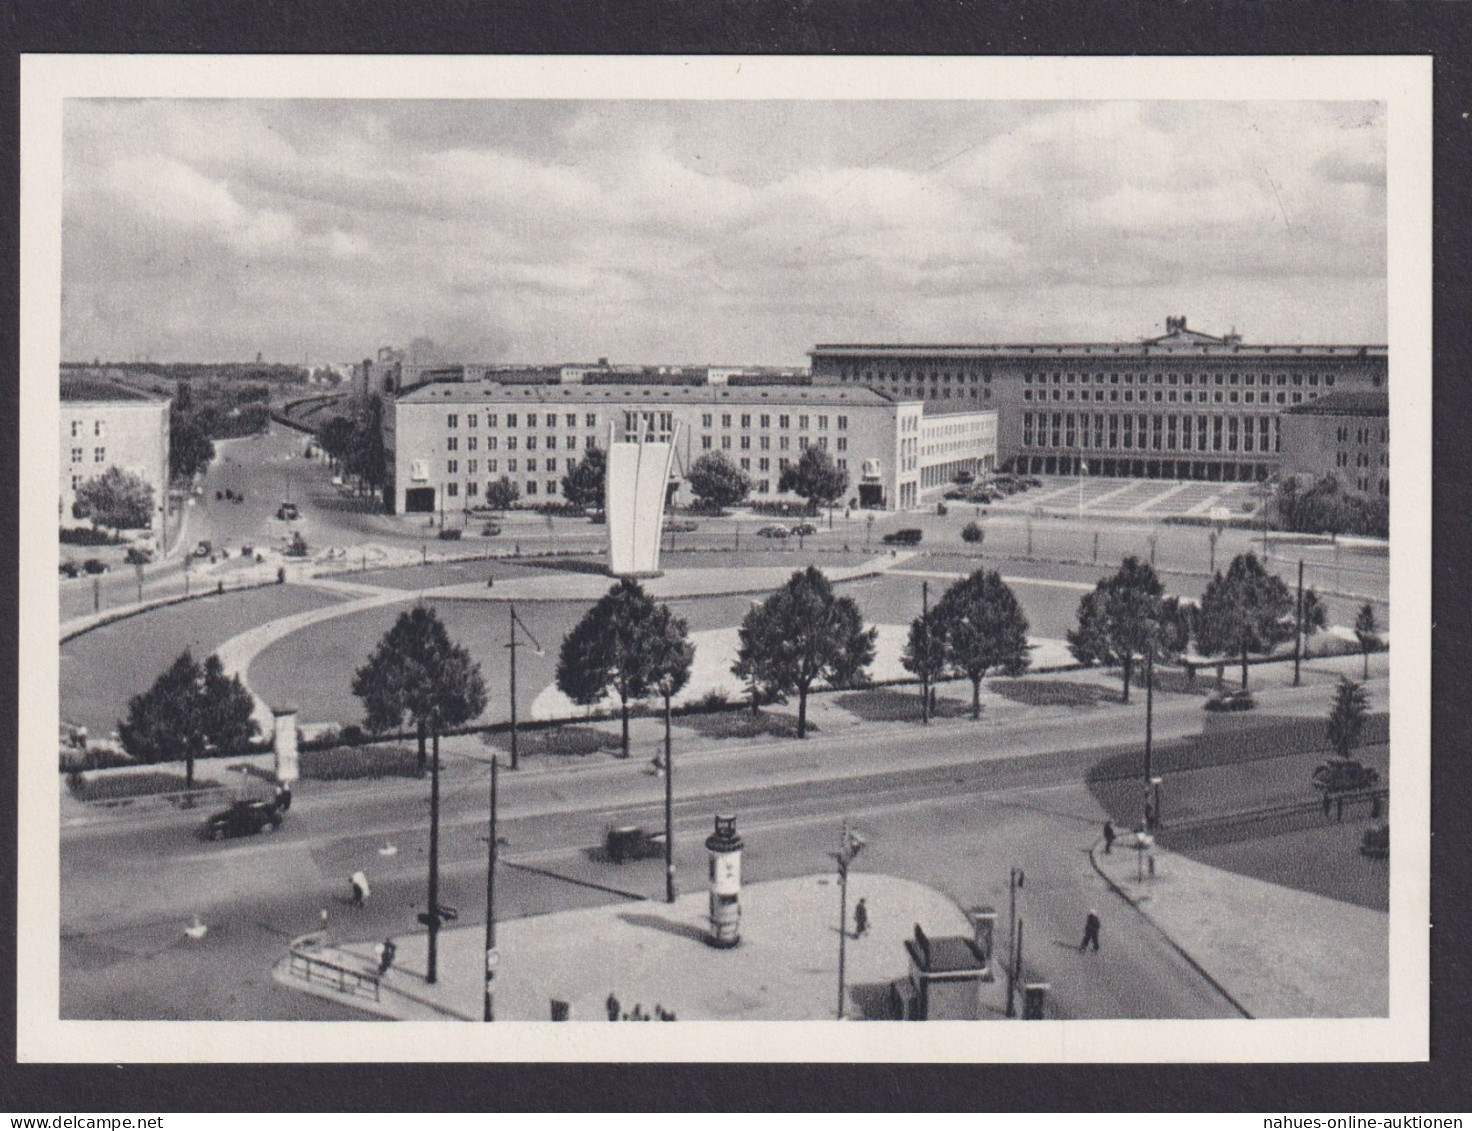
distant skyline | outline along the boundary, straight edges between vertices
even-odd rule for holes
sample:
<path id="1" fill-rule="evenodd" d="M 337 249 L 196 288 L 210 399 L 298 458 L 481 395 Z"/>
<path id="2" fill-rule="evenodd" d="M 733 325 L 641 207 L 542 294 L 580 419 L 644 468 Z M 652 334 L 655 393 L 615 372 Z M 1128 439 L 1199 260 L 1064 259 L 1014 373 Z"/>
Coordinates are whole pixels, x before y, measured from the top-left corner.
<path id="1" fill-rule="evenodd" d="M 61 355 L 66 360 L 347 362 L 428 336 L 446 360 L 543 363 L 578 361 L 799 365 L 815 342 L 1128 341 L 1163 333 L 1166 315 L 1187 314 L 1193 328 L 1220 334 L 1234 328 L 1249 342 L 1383 343 L 1387 337 L 1385 118 L 1380 104 L 1309 102 L 818 102 L 69 100 L 65 111 Z"/>

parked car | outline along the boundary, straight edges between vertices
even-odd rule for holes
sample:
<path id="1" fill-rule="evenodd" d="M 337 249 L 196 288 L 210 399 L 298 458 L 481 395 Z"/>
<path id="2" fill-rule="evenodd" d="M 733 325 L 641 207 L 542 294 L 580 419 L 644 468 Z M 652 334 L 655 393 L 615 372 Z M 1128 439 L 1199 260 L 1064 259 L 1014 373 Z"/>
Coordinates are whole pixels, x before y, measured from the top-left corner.
<path id="1" fill-rule="evenodd" d="M 444 528 L 439 531 L 437 536 L 439 540 L 454 541 L 460 540 L 462 536 L 462 530 L 459 528 Z"/>
<path id="2" fill-rule="evenodd" d="M 1252 709 L 1255 705 L 1255 700 L 1250 691 L 1243 689 L 1232 690 L 1218 689 L 1212 692 L 1204 705 L 1206 710 L 1217 711 L 1243 711 Z"/>
<path id="3" fill-rule="evenodd" d="M 1312 780 L 1316 788 L 1332 793 L 1370 789 L 1379 783 L 1379 772 L 1353 759 L 1343 759 L 1335 757 L 1323 762 L 1313 771 Z"/>
<path id="4" fill-rule="evenodd" d="M 967 488 L 955 487 L 945 491 L 943 497 L 945 500 L 956 501 L 964 500 L 969 497 Z"/>
<path id="5" fill-rule="evenodd" d="M 665 523 L 665 530 L 676 533 L 690 533 L 698 530 L 698 523 L 692 520 L 673 520 Z"/>
<path id="6" fill-rule="evenodd" d="M 285 792 L 272 800 L 237 800 L 227 809 L 212 815 L 205 823 L 202 830 L 205 839 L 216 840 L 276 831 L 284 819 L 285 812 L 290 803 L 290 794 Z"/>
<path id="7" fill-rule="evenodd" d="M 639 826 L 619 826 L 607 828 L 605 839 L 605 853 L 611 862 L 621 864 L 625 861 L 658 857 L 664 855 L 664 833 L 650 833 Z"/>
<path id="8" fill-rule="evenodd" d="M 916 528 L 905 528 L 884 535 L 883 542 L 890 545 L 917 545 L 922 541 L 923 531 Z"/>
<path id="9" fill-rule="evenodd" d="M 82 568 L 87 574 L 96 575 L 108 572 L 109 568 L 108 564 L 97 558 L 90 558 L 83 562 Z"/>
<path id="10" fill-rule="evenodd" d="M 790 529 L 790 535 L 795 536 L 805 537 L 815 535 L 819 532 L 814 524 L 805 522 L 794 525 Z"/>
<path id="11" fill-rule="evenodd" d="M 488 522 L 481 528 L 481 536 L 486 537 L 491 537 L 499 535 L 503 529 L 497 524 L 493 522 Z"/>
<path id="12" fill-rule="evenodd" d="M 81 571 L 81 567 L 74 561 L 65 561 L 60 563 L 59 569 L 61 574 L 69 578 L 74 578 L 78 577 Z"/>
<path id="13" fill-rule="evenodd" d="M 285 521 L 293 521 L 299 518 L 299 509 L 296 504 L 289 502 L 284 502 L 278 509 L 276 517 L 280 520 Z"/>
<path id="14" fill-rule="evenodd" d="M 757 532 L 759 536 L 768 538 L 779 539 L 786 539 L 789 535 L 788 528 L 777 524 L 769 524 L 760 528 Z"/>
<path id="15" fill-rule="evenodd" d="M 201 540 L 197 545 L 194 551 L 194 556 L 200 558 L 207 558 L 212 554 L 213 550 L 212 543 L 208 540 Z"/>

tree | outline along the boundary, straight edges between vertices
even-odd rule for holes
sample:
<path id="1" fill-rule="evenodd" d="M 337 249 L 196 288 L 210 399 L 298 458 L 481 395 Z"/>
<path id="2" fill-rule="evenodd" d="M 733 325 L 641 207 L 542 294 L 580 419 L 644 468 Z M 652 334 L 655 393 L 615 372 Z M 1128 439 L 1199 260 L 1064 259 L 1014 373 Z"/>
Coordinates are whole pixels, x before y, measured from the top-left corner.
<path id="1" fill-rule="evenodd" d="M 403 726 L 406 717 L 415 724 L 419 771 L 425 770 L 427 732 L 433 732 L 436 742 L 441 728 L 462 725 L 480 715 L 486 706 L 486 691 L 479 664 L 473 661 L 467 649 L 452 642 L 445 627 L 431 607 L 419 605 L 403 613 L 381 639 L 370 658 L 353 676 L 352 691 L 364 704 L 366 725 L 374 734 Z"/>
<path id="2" fill-rule="evenodd" d="M 76 490 L 73 514 L 75 518 L 89 518 L 98 526 L 109 527 L 115 530 L 147 528 L 151 524 L 155 506 L 153 487 L 138 476 L 110 466 L 102 475 L 85 481 Z"/>
<path id="3" fill-rule="evenodd" d="M 970 679 L 973 688 L 972 711 L 974 720 L 980 717 L 980 686 L 987 673 L 995 668 L 1015 677 L 1025 671 L 1029 664 L 1028 623 L 1014 594 L 998 572 L 979 569 L 949 588 L 936 606 L 935 615 L 944 637 L 946 662 L 950 668 Z"/>
<path id="4" fill-rule="evenodd" d="M 385 483 L 387 476 L 387 458 L 382 436 L 382 399 L 374 395 L 368 401 L 362 418 L 358 423 L 351 448 L 346 458 L 345 469 L 359 480 L 360 487 L 365 484 L 369 489 L 376 490 Z"/>
<path id="5" fill-rule="evenodd" d="M 1376 621 L 1373 605 L 1367 601 L 1361 607 L 1356 618 L 1354 630 L 1362 652 L 1364 665 L 1362 678 L 1368 679 L 1368 655 L 1379 646 L 1379 627 Z"/>
<path id="6" fill-rule="evenodd" d="M 749 477 L 728 459 L 716 451 L 702 455 L 690 468 L 686 478 L 693 494 L 708 507 L 717 511 L 736 505 L 746 499 L 753 487 Z"/>
<path id="7" fill-rule="evenodd" d="M 1134 664 L 1152 652 L 1157 660 L 1182 651 L 1188 640 L 1186 613 L 1176 598 L 1168 597 L 1153 567 L 1133 556 L 1127 556 L 1113 575 L 1098 582 L 1094 590 L 1082 597 L 1078 608 L 1077 626 L 1066 633 L 1070 650 L 1079 663 L 1119 665 L 1123 681 L 1122 702 L 1128 703 Z"/>
<path id="8" fill-rule="evenodd" d="M 806 701 L 813 684 L 821 679 L 831 686 L 851 686 L 867 679 L 866 667 L 873 660 L 877 629 L 865 628 L 856 603 L 850 598 L 836 596 L 828 579 L 815 567 L 795 572 L 785 585 L 747 613 L 739 632 L 740 644 L 733 673 L 752 682 L 754 694 L 760 689 L 779 694 L 795 691 L 799 694 L 798 738 L 806 738 Z"/>
<path id="9" fill-rule="evenodd" d="M 1209 584 L 1202 598 L 1196 631 L 1198 647 L 1205 654 L 1241 656 L 1241 687 L 1247 687 L 1249 653 L 1265 654 L 1293 634 L 1293 595 L 1281 579 L 1267 572 L 1254 554 L 1250 552 L 1234 557 L 1225 576 L 1219 571 Z"/>
<path id="10" fill-rule="evenodd" d="M 625 577 L 589 609 L 563 640 L 556 670 L 556 686 L 574 702 L 588 707 L 599 702 L 612 690 L 620 699 L 621 757 L 629 757 L 629 704 L 655 693 L 675 695 L 686 683 L 694 648 L 688 645 L 685 622 L 673 616 L 667 606 L 656 604 L 636 581 Z"/>
<path id="11" fill-rule="evenodd" d="M 844 493 L 848 486 L 848 472 L 838 467 L 824 449 L 809 446 L 797 462 L 782 470 L 778 486 L 779 491 L 795 493 L 807 500 L 811 507 L 826 506 L 831 507 Z"/>
<path id="12" fill-rule="evenodd" d="M 562 478 L 561 485 L 564 499 L 572 505 L 599 510 L 604 509 L 605 482 L 607 470 L 607 454 L 599 447 L 595 446 L 585 451 L 584 458 L 574 464 Z"/>
<path id="13" fill-rule="evenodd" d="M 1367 694 L 1363 686 L 1345 677 L 1341 677 L 1336 689 L 1327 727 L 1329 741 L 1341 759 L 1349 760 L 1353 749 L 1359 742 L 1368 710 Z"/>
<path id="14" fill-rule="evenodd" d="M 215 454 L 213 442 L 207 430 L 191 412 L 182 410 L 177 400 L 170 419 L 169 462 L 171 479 L 187 480 L 204 471 L 213 459 Z M 180 384 L 180 393 L 188 388 L 188 384 Z"/>
<path id="15" fill-rule="evenodd" d="M 1308 643 L 1312 635 L 1326 627 L 1328 613 L 1326 604 L 1312 587 L 1303 591 L 1302 622 L 1302 633 L 1305 653 L 1308 649 Z"/>
<path id="16" fill-rule="evenodd" d="M 963 541 L 980 549 L 985 537 L 985 532 L 982 526 L 974 521 L 970 521 L 961 529 L 961 537 Z"/>
<path id="17" fill-rule="evenodd" d="M 939 620 L 937 607 L 914 619 L 910 626 L 907 642 L 901 657 L 902 665 L 921 680 L 926 703 L 923 715 L 928 721 L 930 688 L 942 677 L 946 669 L 947 655 L 945 632 Z"/>
<path id="18" fill-rule="evenodd" d="M 317 439 L 325 453 L 336 466 L 342 466 L 348 461 L 359 439 L 359 427 L 351 418 L 344 416 L 334 416 L 323 424 L 317 433 Z"/>
<path id="19" fill-rule="evenodd" d="M 520 488 L 508 477 L 504 475 L 495 481 L 486 485 L 485 500 L 487 506 L 495 510 L 508 510 L 514 507 L 520 496 Z"/>
<path id="20" fill-rule="evenodd" d="M 253 716 L 253 700 L 238 676 L 226 676 L 218 657 L 211 655 L 202 667 L 187 648 L 158 678 L 148 691 L 131 698 L 127 718 L 119 722 L 119 734 L 126 751 L 143 762 L 183 759 L 186 765 L 186 787 L 193 788 L 195 759 L 214 751 L 242 751 L 259 730 Z"/>

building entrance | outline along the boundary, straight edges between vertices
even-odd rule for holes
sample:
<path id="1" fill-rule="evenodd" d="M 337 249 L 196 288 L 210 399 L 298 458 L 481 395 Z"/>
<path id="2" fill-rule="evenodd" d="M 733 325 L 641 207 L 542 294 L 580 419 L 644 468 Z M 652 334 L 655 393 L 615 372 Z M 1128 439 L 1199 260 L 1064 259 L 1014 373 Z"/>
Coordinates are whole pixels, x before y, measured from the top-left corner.
<path id="1" fill-rule="evenodd" d="M 406 488 L 405 495 L 405 513 L 432 513 L 435 509 L 435 487 L 430 487 Z"/>

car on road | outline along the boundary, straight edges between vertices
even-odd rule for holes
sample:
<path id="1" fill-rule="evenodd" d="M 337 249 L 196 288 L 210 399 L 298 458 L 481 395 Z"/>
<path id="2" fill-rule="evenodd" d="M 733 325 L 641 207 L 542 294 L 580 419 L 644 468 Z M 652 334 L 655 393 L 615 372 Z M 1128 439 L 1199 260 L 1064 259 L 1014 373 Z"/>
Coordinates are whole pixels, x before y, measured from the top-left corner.
<path id="1" fill-rule="evenodd" d="M 1217 689 L 1210 694 L 1204 705 L 1205 709 L 1212 711 L 1243 711 L 1252 709 L 1255 705 L 1255 700 L 1250 691 L 1243 689 L 1231 690 Z"/>
<path id="2" fill-rule="evenodd" d="M 816 535 L 818 531 L 814 524 L 805 522 L 794 525 L 790 529 L 790 535 L 797 537 L 804 537 Z"/>
<path id="3" fill-rule="evenodd" d="M 622 864 L 626 861 L 659 857 L 664 854 L 664 833 L 650 833 L 640 826 L 616 826 L 607 828 L 604 847 L 606 858 L 613 863 Z"/>
<path id="4" fill-rule="evenodd" d="M 1374 768 L 1366 766 L 1356 760 L 1333 757 L 1322 763 L 1313 771 L 1312 780 L 1315 787 L 1331 794 L 1371 789 L 1378 784 L 1380 775 Z"/>
<path id="5" fill-rule="evenodd" d="M 197 545 L 193 553 L 195 557 L 202 558 L 207 558 L 212 554 L 213 550 L 212 543 L 208 540 L 201 540 Z"/>
<path id="6" fill-rule="evenodd" d="M 69 578 L 74 578 L 78 577 L 81 571 L 81 567 L 76 562 L 68 560 L 60 563 L 59 569 L 61 574 Z"/>
<path id="7" fill-rule="evenodd" d="M 437 536 L 439 540 L 453 541 L 457 541 L 461 539 L 463 532 L 460 528 L 444 528 L 439 531 Z"/>
<path id="8" fill-rule="evenodd" d="M 491 537 L 499 535 L 502 531 L 502 527 L 493 522 L 488 522 L 481 528 L 481 536 L 486 537 Z"/>
<path id="9" fill-rule="evenodd" d="M 922 541 L 923 531 L 917 528 L 904 528 L 884 535 L 883 542 L 890 545 L 917 545 Z"/>
<path id="10" fill-rule="evenodd" d="M 82 567 L 85 572 L 92 575 L 102 574 L 108 572 L 109 568 L 108 564 L 97 558 L 89 558 L 84 562 Z"/>
<path id="11" fill-rule="evenodd" d="M 665 523 L 665 530 L 674 533 L 688 533 L 698 531 L 698 523 L 691 520 L 673 520 Z"/>
<path id="12" fill-rule="evenodd" d="M 285 521 L 293 521 L 299 519 L 299 509 L 296 504 L 289 502 L 284 502 L 278 509 L 276 517 L 280 520 Z"/>
<path id="13" fill-rule="evenodd" d="M 283 821 L 286 810 L 289 806 L 289 793 L 284 793 L 271 800 L 239 800 L 232 803 L 230 807 L 209 817 L 202 829 L 202 836 L 211 841 L 276 831 Z"/>
<path id="14" fill-rule="evenodd" d="M 777 524 L 769 524 L 760 528 L 757 532 L 758 536 L 775 539 L 785 539 L 790 535 L 787 527 Z"/>

